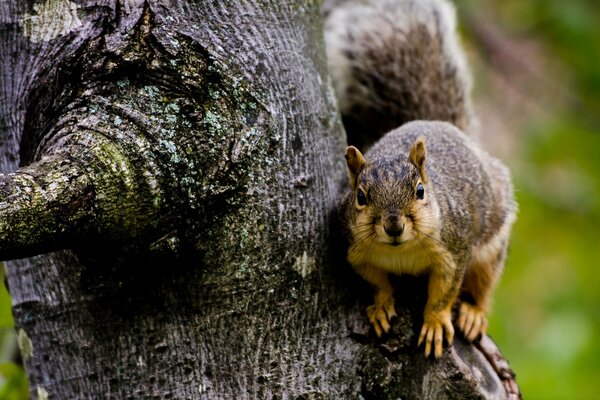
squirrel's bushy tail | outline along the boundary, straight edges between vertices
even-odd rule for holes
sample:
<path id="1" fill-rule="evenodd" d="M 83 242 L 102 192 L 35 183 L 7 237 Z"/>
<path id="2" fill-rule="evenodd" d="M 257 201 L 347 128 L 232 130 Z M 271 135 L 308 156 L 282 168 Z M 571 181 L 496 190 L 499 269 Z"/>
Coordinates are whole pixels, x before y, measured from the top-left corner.
<path id="1" fill-rule="evenodd" d="M 456 30 L 455 10 L 447 0 L 384 0 L 358 1 L 344 1 L 327 13 L 325 24 L 325 35 L 330 71 L 350 144 L 362 146 L 372 143 L 388 131 L 410 121 L 417 120 L 439 120 L 451 122 L 464 131 L 469 131 L 473 122 L 470 98 L 470 77 L 463 52 L 459 45 Z"/>

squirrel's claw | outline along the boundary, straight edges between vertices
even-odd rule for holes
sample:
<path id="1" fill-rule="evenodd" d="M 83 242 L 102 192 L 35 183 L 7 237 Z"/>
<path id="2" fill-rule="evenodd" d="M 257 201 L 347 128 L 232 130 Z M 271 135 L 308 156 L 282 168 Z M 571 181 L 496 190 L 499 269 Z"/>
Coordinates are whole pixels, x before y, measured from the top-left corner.
<path id="1" fill-rule="evenodd" d="M 481 335 L 485 334 L 487 329 L 487 321 L 484 310 L 478 307 L 465 302 L 462 302 L 460 307 L 459 316 L 457 323 L 458 327 L 460 328 L 467 340 L 472 341 Z"/>
<path id="2" fill-rule="evenodd" d="M 424 341 L 425 345 L 425 357 L 429 357 L 433 348 L 434 357 L 437 359 L 441 357 L 443 352 L 443 343 L 444 333 L 449 346 L 452 344 L 454 335 L 454 329 L 451 320 L 449 311 L 445 310 L 443 312 L 428 315 L 425 319 L 419 337 L 418 343 L 419 347 Z"/>
<path id="3" fill-rule="evenodd" d="M 391 297 L 383 302 L 374 304 L 368 307 L 366 311 L 369 319 L 374 328 L 375 332 L 379 338 L 383 333 L 387 333 L 390 329 L 390 321 L 397 316 L 394 305 L 394 301 L 393 297 Z"/>

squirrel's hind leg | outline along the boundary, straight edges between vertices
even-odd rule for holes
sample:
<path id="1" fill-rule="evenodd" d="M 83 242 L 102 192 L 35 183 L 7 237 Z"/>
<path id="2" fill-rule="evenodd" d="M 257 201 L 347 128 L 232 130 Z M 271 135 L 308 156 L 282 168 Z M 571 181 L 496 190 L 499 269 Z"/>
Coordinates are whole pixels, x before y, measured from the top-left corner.
<path id="1" fill-rule="evenodd" d="M 496 285 L 502 272 L 506 256 L 507 249 L 507 245 L 506 241 L 500 241 L 497 243 L 490 243 L 475 251 L 471 262 L 465 274 L 460 296 L 461 300 L 457 325 L 467 339 L 471 341 L 486 333 L 488 324 L 486 316 L 490 308 L 492 292 Z"/>

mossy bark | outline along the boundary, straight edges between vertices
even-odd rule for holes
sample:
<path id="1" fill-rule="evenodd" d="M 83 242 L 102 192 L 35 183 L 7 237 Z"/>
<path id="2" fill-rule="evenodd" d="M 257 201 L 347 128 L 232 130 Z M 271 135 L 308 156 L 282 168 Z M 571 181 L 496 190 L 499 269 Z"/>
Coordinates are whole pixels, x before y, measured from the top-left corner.
<path id="1" fill-rule="evenodd" d="M 391 338 L 381 342 L 371 337 L 362 312 L 371 291 L 346 268 L 334 211 L 343 178 L 345 141 L 326 71 L 318 4 L 308 1 L 91 1 L 48 0 L 40 3 L 13 1 L 0 3 L 0 169 L 0 258 L 25 258 L 8 262 L 8 281 L 33 398 L 205 398 L 209 399 L 506 398 L 501 380 L 472 346 L 459 342 L 438 362 L 425 360 L 415 345 L 423 290 L 403 299 L 406 306 Z"/>

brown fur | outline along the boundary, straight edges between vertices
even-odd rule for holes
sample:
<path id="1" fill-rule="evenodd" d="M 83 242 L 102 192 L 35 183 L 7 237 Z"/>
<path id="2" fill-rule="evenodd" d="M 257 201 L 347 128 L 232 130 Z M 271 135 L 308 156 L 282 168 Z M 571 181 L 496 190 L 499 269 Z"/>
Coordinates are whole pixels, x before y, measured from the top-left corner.
<path id="1" fill-rule="evenodd" d="M 325 36 L 331 76 L 350 144 L 362 147 L 375 143 L 365 155 L 351 145 L 346 152 L 351 189 L 343 204 L 343 218 L 350 244 L 347 256 L 349 263 L 375 289 L 375 303 L 366 310 L 378 336 L 389 330 L 389 320 L 395 314 L 393 292 L 388 274 L 428 275 L 429 279 L 428 296 L 419 342 L 425 344 L 425 353 L 441 357 L 444 336 L 449 344 L 455 335 L 449 311 L 460 295 L 462 299 L 457 325 L 468 339 L 472 340 L 485 332 L 491 295 L 502 271 L 509 237 L 516 210 L 509 173 L 506 167 L 483 151 L 459 128 L 468 133 L 475 125 L 469 98 L 470 82 L 463 53 L 456 38 L 454 9 L 447 0 L 347 0 L 328 12 L 325 24 Z M 422 200 L 416 193 L 421 184 L 425 188 Z M 361 191 L 361 205 L 356 199 Z"/>
<path id="2" fill-rule="evenodd" d="M 460 293 L 464 300 L 457 325 L 470 341 L 484 333 L 487 326 L 485 315 L 489 307 L 491 293 L 502 271 L 508 239 L 516 208 L 507 169 L 477 146 L 472 140 L 450 124 L 439 122 L 413 122 L 386 134 L 364 157 L 355 147 L 348 150 L 353 154 L 348 159 L 348 171 L 354 184 L 345 202 L 344 213 L 350 244 L 347 257 L 349 262 L 359 274 L 375 288 L 375 304 L 368 309 L 369 318 L 378 336 L 388 331 L 390 315 L 395 315 L 392 288 L 387 274 L 429 275 L 428 299 L 424 312 L 424 324 L 419 337 L 419 342 L 425 343 L 425 352 L 440 357 L 443 349 L 442 338 L 451 343 L 455 334 L 450 318 L 450 310 Z M 392 238 L 386 231 L 386 224 L 391 218 L 402 226 L 401 235 Z M 359 189 L 366 195 L 367 204 L 359 205 L 356 198 Z M 423 199 L 416 198 L 418 185 L 425 187 Z M 360 168 L 356 168 L 355 160 L 361 160 Z"/>

